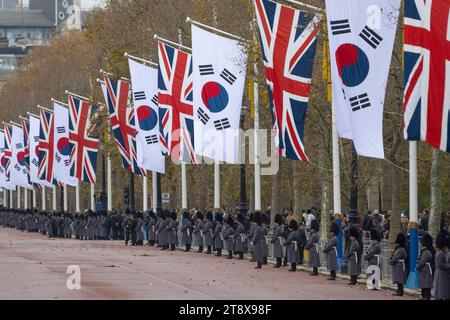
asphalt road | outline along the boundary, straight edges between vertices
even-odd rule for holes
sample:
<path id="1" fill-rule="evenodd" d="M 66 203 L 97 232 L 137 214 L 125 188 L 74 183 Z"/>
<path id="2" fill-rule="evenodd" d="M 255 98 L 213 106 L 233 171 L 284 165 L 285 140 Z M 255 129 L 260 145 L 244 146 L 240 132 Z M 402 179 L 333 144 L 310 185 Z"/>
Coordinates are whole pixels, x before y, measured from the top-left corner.
<path id="1" fill-rule="evenodd" d="M 305 272 L 289 273 L 286 268 L 274 269 L 270 266 L 263 266 L 263 270 L 253 270 L 254 264 L 248 261 L 228 260 L 204 254 L 161 251 L 157 248 L 143 247 L 125 247 L 122 242 L 94 241 L 82 241 L 67 239 L 52 239 L 36 234 L 23 233 L 16 230 L 0 228 L 0 299 L 43 299 L 47 300 L 64 299 L 123 299 L 182 300 L 186 299 L 201 300 L 234 300 L 249 299 L 286 300 L 373 299 L 380 300 L 399 299 L 392 296 L 390 291 L 372 292 L 361 286 L 349 287 L 344 280 L 329 282 L 324 276 L 312 277 Z M 81 290 L 68 290 L 66 284 L 68 276 L 67 269 L 71 265 L 79 266 L 81 271 Z"/>

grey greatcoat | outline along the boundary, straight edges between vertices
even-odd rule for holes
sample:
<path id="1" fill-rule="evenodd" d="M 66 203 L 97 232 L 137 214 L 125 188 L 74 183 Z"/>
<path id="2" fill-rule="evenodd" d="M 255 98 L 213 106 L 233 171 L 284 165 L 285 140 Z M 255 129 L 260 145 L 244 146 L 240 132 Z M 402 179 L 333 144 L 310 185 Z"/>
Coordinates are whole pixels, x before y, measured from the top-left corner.
<path id="1" fill-rule="evenodd" d="M 245 234 L 245 230 L 244 226 L 240 223 L 239 223 L 234 233 L 235 249 L 235 251 L 239 253 L 243 253 L 244 252 Z"/>
<path id="2" fill-rule="evenodd" d="M 359 272 L 359 270 L 358 255 L 357 255 L 359 247 L 359 244 L 357 240 L 351 240 L 349 245 L 345 254 L 345 261 L 347 264 L 348 269 L 347 271 L 348 275 L 353 276 L 358 276 Z"/>
<path id="3" fill-rule="evenodd" d="M 234 251 L 234 240 L 233 242 L 235 232 L 233 228 L 231 226 L 227 226 L 224 232 L 223 233 L 223 238 L 225 242 L 225 249 L 228 251 Z"/>
<path id="4" fill-rule="evenodd" d="M 253 261 L 262 262 L 263 260 L 263 247 L 262 243 L 264 240 L 263 236 L 262 229 L 261 227 L 256 225 L 254 232 L 253 239 L 252 237 L 251 243 L 253 247 Z"/>
<path id="5" fill-rule="evenodd" d="M 136 224 L 135 228 L 136 236 L 136 241 L 143 241 L 144 239 L 144 223 L 142 219 L 140 218 L 138 218 Z"/>
<path id="6" fill-rule="evenodd" d="M 253 239 L 256 228 L 256 225 L 252 223 L 250 226 L 248 237 L 249 243 L 248 250 L 249 252 L 253 252 L 253 245 L 251 244 L 251 240 Z"/>
<path id="7" fill-rule="evenodd" d="M 376 265 L 377 266 L 381 267 L 381 247 L 380 243 L 374 243 L 376 244 L 372 244 L 364 258 L 364 260 L 368 261 L 368 266 Z"/>
<path id="8" fill-rule="evenodd" d="M 168 235 L 168 243 L 171 245 L 177 244 L 177 222 L 174 220 L 170 219 L 166 228 Z"/>
<path id="9" fill-rule="evenodd" d="M 392 267 L 392 279 L 394 284 L 404 284 L 406 281 L 406 277 L 405 260 L 407 256 L 407 254 L 405 248 L 401 247 L 396 247 L 396 248 L 393 255 L 390 259 L 389 263 Z"/>
<path id="10" fill-rule="evenodd" d="M 298 263 L 299 261 L 298 246 L 298 235 L 296 231 L 291 231 L 288 235 L 287 239 L 286 240 L 283 245 L 287 248 L 286 254 L 287 256 L 288 263 Z"/>
<path id="11" fill-rule="evenodd" d="M 262 250 L 263 258 L 267 258 L 269 253 L 268 242 L 268 236 L 269 228 L 268 230 L 267 226 L 263 225 L 262 228 L 262 238 L 263 236 L 262 243 Z"/>
<path id="12" fill-rule="evenodd" d="M 207 221 L 204 227 L 204 233 L 203 231 L 204 238 L 204 242 L 205 246 L 211 246 L 213 245 L 212 240 L 212 236 L 214 231 L 212 229 L 212 223 L 211 221 Z"/>
<path id="13" fill-rule="evenodd" d="M 222 249 L 223 249 L 222 230 L 222 224 L 218 222 L 217 221 L 215 229 L 213 233 L 212 238 L 214 238 L 214 246 L 215 250 Z"/>
<path id="14" fill-rule="evenodd" d="M 433 288 L 433 272 L 431 264 L 433 259 L 433 255 L 430 250 L 429 250 L 425 248 L 421 252 L 419 261 L 416 267 L 416 269 L 420 274 L 420 288 L 424 289 L 426 288 L 430 289 Z"/>
<path id="15" fill-rule="evenodd" d="M 304 247 L 308 250 L 309 254 L 309 267 L 319 267 L 320 265 L 319 244 L 319 240 L 320 238 L 318 233 L 313 231 L 310 236 L 309 240 L 306 246 Z"/>
<path id="16" fill-rule="evenodd" d="M 202 220 L 198 219 L 197 219 L 194 231 L 193 232 L 194 236 L 195 234 L 196 243 L 199 247 L 203 247 L 203 239 L 204 223 Z"/>
<path id="17" fill-rule="evenodd" d="M 182 243 L 189 244 L 193 243 L 192 242 L 192 224 L 191 220 L 187 219 L 183 219 L 183 225 L 181 229 L 182 235 Z"/>
<path id="18" fill-rule="evenodd" d="M 273 245 L 273 257 L 276 258 L 283 258 L 282 241 L 283 228 L 282 226 L 278 226 L 277 229 L 276 227 L 272 236 L 272 240 L 271 241 Z"/>
<path id="19" fill-rule="evenodd" d="M 148 236 L 148 240 L 151 241 L 155 241 L 156 239 L 156 222 L 154 218 L 150 217 L 149 217 L 147 222 Z"/>
<path id="20" fill-rule="evenodd" d="M 450 274 L 450 253 L 445 253 L 441 250 L 438 250 L 435 257 L 435 279 L 434 277 L 435 299 L 438 300 L 446 300 L 450 299 L 450 284 L 449 286 L 450 278 L 449 280 Z"/>
<path id="21" fill-rule="evenodd" d="M 326 255 L 327 265 L 327 269 L 330 271 L 335 271 L 339 269 L 339 267 L 337 258 L 337 249 L 338 241 L 337 237 L 333 234 L 328 240 L 324 248 L 323 249 L 323 253 L 327 254 Z"/>
<path id="22" fill-rule="evenodd" d="M 161 220 L 159 226 L 158 231 L 157 229 L 159 245 L 164 246 L 168 245 L 169 244 L 168 237 L 168 232 L 167 227 L 169 223 L 169 221 L 165 220 Z"/>

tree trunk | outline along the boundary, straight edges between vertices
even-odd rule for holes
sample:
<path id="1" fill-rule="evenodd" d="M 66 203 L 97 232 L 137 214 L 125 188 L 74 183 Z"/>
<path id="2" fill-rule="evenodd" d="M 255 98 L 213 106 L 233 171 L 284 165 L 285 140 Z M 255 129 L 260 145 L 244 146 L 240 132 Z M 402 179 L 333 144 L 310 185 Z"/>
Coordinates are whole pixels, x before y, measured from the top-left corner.
<path id="1" fill-rule="evenodd" d="M 294 216 L 297 220 L 300 218 L 302 210 L 302 200 L 301 202 L 302 194 L 301 182 L 300 179 L 301 179 L 300 174 L 300 162 L 298 161 L 293 161 L 291 162 L 292 168 L 292 177 L 293 195 L 292 193 L 293 199 L 293 208 Z"/>
<path id="2" fill-rule="evenodd" d="M 435 238 L 438 233 L 439 233 L 440 229 L 441 204 L 442 200 L 442 176 L 441 172 L 442 168 L 442 152 L 436 149 L 433 149 L 432 159 L 431 174 L 430 173 L 431 179 L 431 204 L 430 213 L 429 230 L 431 235 Z"/>
<path id="3" fill-rule="evenodd" d="M 201 164 L 199 167 L 200 179 L 199 187 L 200 191 L 200 202 L 199 206 L 200 210 L 206 210 L 207 206 L 206 200 L 207 192 L 206 188 L 207 186 L 206 180 L 207 176 L 207 171 L 206 173 L 207 168 L 205 164 Z"/>
<path id="4" fill-rule="evenodd" d="M 393 250 L 395 247 L 395 242 L 397 234 L 399 233 L 401 228 L 400 213 L 401 191 L 401 187 L 400 178 L 401 178 L 399 170 L 393 166 L 391 166 L 391 171 L 392 181 L 396 181 L 392 185 L 392 197 L 391 206 L 392 214 L 390 220 L 389 245 L 389 249 Z"/>
<path id="5" fill-rule="evenodd" d="M 277 213 L 279 213 L 280 207 L 281 184 L 281 158 L 280 160 L 280 169 L 277 173 L 276 175 L 272 176 L 272 190 L 271 211 L 271 224 L 272 226 L 274 222 L 274 218 Z"/>

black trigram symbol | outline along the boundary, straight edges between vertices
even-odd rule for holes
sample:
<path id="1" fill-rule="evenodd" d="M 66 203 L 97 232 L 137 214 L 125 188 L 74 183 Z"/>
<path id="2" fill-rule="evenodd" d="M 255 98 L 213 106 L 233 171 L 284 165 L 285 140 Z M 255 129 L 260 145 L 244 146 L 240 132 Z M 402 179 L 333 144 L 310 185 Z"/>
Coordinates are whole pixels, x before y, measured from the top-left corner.
<path id="1" fill-rule="evenodd" d="M 157 106 L 158 106 L 159 100 L 158 99 L 158 95 L 154 95 L 151 101 Z"/>
<path id="2" fill-rule="evenodd" d="M 359 36 L 368 43 L 371 47 L 375 49 L 379 46 L 383 39 L 380 35 L 379 35 L 373 30 L 367 26 L 362 30 L 362 31 Z"/>
<path id="3" fill-rule="evenodd" d="M 367 108 L 371 106 L 369 98 L 367 94 L 368 93 L 366 93 L 350 98 L 350 101 L 353 113 L 354 112 L 359 111 L 359 110 Z"/>
<path id="4" fill-rule="evenodd" d="M 20 172 L 20 170 L 21 170 L 19 165 L 17 164 L 15 164 L 14 169 L 16 169 L 16 171 Z"/>
<path id="5" fill-rule="evenodd" d="M 60 163 L 62 159 L 61 158 L 59 154 L 57 154 L 56 153 L 55 158 L 58 163 Z"/>
<path id="6" fill-rule="evenodd" d="M 337 35 L 341 34 L 350 33 L 351 31 L 349 21 L 350 20 L 346 19 L 344 20 L 340 20 L 332 21 L 330 22 L 332 33 L 333 35 Z"/>
<path id="7" fill-rule="evenodd" d="M 214 123 L 216 130 L 220 131 L 223 130 L 230 128 L 231 128 L 231 126 L 228 118 L 224 118 L 224 119 L 214 121 Z"/>
<path id="8" fill-rule="evenodd" d="M 145 139 L 147 144 L 149 145 L 158 143 L 158 137 L 157 135 L 154 135 L 150 136 L 146 136 Z"/>
<path id="9" fill-rule="evenodd" d="M 16 146 L 17 149 L 21 149 L 23 147 L 22 143 L 17 143 Z"/>
<path id="10" fill-rule="evenodd" d="M 237 78 L 236 76 L 226 69 L 224 69 L 221 74 L 220 77 L 221 77 L 227 82 L 231 85 L 233 85 Z"/>
<path id="11" fill-rule="evenodd" d="M 35 142 L 39 142 L 40 138 L 39 136 L 35 136 L 34 139 Z"/>
<path id="12" fill-rule="evenodd" d="M 57 127 L 57 133 L 62 134 L 66 133 L 66 128 L 64 127 Z"/>
<path id="13" fill-rule="evenodd" d="M 64 163 L 67 168 L 70 164 L 70 160 L 69 159 L 65 159 L 64 162 Z"/>
<path id="14" fill-rule="evenodd" d="M 35 159 L 34 158 L 31 162 L 35 167 L 39 167 L 39 162 Z"/>
<path id="15" fill-rule="evenodd" d="M 135 101 L 144 100 L 146 99 L 146 96 L 144 91 L 139 91 L 141 92 L 134 92 L 134 97 Z"/>
<path id="16" fill-rule="evenodd" d="M 214 75 L 214 69 L 212 65 L 199 65 L 200 74 L 203 76 L 208 75 Z"/>
<path id="17" fill-rule="evenodd" d="M 207 124 L 210 119 L 210 118 L 206 112 L 201 108 L 199 108 L 198 112 L 198 116 L 201 122 L 205 125 Z"/>

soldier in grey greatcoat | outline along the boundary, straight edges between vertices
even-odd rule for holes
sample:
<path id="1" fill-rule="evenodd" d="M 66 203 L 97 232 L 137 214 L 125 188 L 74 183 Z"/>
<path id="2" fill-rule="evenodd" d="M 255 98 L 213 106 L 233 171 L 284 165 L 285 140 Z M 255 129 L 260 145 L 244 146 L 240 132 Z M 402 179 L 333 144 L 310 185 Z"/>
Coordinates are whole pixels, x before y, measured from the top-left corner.
<path id="1" fill-rule="evenodd" d="M 223 221 L 223 217 L 221 213 L 216 213 L 215 218 L 216 225 L 214 231 L 212 235 L 212 237 L 214 240 L 214 247 L 216 251 L 217 251 L 216 256 L 220 256 L 222 255 L 223 243 L 223 238 L 222 231 L 223 227 L 222 226 Z"/>
<path id="2" fill-rule="evenodd" d="M 234 219 L 229 215 L 226 222 L 226 227 L 223 233 L 223 238 L 225 242 L 225 248 L 228 252 L 228 257 L 225 259 L 231 259 L 233 258 L 234 244 L 234 239 L 235 231 L 233 227 L 234 223 Z"/>
<path id="3" fill-rule="evenodd" d="M 136 239 L 136 245 L 139 246 L 143 246 L 144 236 L 144 224 L 142 211 L 137 214 L 136 225 L 135 224 Z"/>
<path id="4" fill-rule="evenodd" d="M 438 235 L 436 239 L 436 245 L 439 250 L 437 252 L 435 256 L 435 268 L 434 285 L 435 291 L 434 295 L 436 300 L 450 300 L 450 255 L 449 251 L 450 243 L 450 237 L 448 231 L 441 231 Z"/>
<path id="5" fill-rule="evenodd" d="M 417 272 L 419 272 L 420 276 L 420 284 L 422 300 L 431 300 L 431 291 L 433 287 L 434 262 L 435 250 L 433 246 L 433 238 L 429 234 L 425 234 L 422 239 L 421 243 L 423 248 L 421 251 L 419 260 L 416 267 Z"/>
<path id="6" fill-rule="evenodd" d="M 170 251 L 175 251 L 177 243 L 177 215 L 175 211 L 171 211 L 173 212 L 170 212 L 170 218 L 169 220 L 166 228 L 168 236 L 168 243 L 170 246 Z"/>
<path id="7" fill-rule="evenodd" d="M 283 244 L 284 247 L 286 247 L 286 251 L 287 263 L 291 264 L 290 272 L 296 272 L 297 268 L 297 264 L 299 260 L 298 251 L 298 243 L 299 239 L 297 231 L 298 231 L 298 222 L 294 219 L 290 219 L 288 226 L 288 232 L 286 240 Z"/>
<path id="8" fill-rule="evenodd" d="M 262 229 L 262 233 L 263 239 L 262 244 L 263 264 L 266 265 L 267 265 L 267 260 L 269 252 L 268 243 L 268 236 L 270 223 L 270 219 L 268 215 L 267 214 L 263 214 L 262 216 L 263 218 Z"/>
<path id="9" fill-rule="evenodd" d="M 280 268 L 282 264 L 283 252 L 282 246 L 283 224 L 283 218 L 280 214 L 276 214 L 274 218 L 274 221 L 275 225 L 272 237 L 271 242 L 273 246 L 273 256 L 276 260 L 276 264 L 273 268 Z"/>
<path id="10" fill-rule="evenodd" d="M 332 223 L 330 227 L 330 238 L 328 239 L 326 244 L 322 251 L 326 254 L 327 268 L 330 272 L 330 276 L 326 279 L 334 281 L 336 278 L 336 272 L 339 268 L 338 261 L 338 256 L 337 252 L 338 240 L 339 229 L 338 224 Z"/>
<path id="11" fill-rule="evenodd" d="M 373 266 L 373 265 L 377 266 L 381 269 L 381 243 L 380 245 L 381 239 L 381 234 L 374 229 L 373 228 L 370 232 L 370 237 L 372 241 L 372 245 L 371 246 L 364 257 L 364 260 L 368 262 L 368 266 Z M 377 290 L 377 286 L 375 286 L 375 279 L 372 280 L 373 285 L 373 289 L 371 290 Z M 367 273 L 367 277 L 371 276 L 371 274 Z M 381 277 L 381 272 L 380 275 Z"/>
<path id="12" fill-rule="evenodd" d="M 251 241 L 251 244 L 253 248 L 253 259 L 256 261 L 257 265 L 254 269 L 260 269 L 262 268 L 263 258 L 263 241 L 265 240 L 262 233 L 262 226 L 263 218 L 261 213 L 257 212 L 254 215 L 254 225 L 255 225 L 253 237 Z"/>
<path id="13" fill-rule="evenodd" d="M 167 211 L 163 211 L 162 213 L 161 211 L 160 218 L 159 227 L 157 230 L 157 235 L 159 244 L 161 248 L 161 250 L 167 250 L 169 247 L 168 236 L 168 232 L 167 227 L 169 222 L 168 219 L 168 213 Z"/>
<path id="14" fill-rule="evenodd" d="M 193 231 L 193 235 L 195 236 L 196 243 L 198 246 L 198 253 L 202 253 L 203 252 L 204 244 L 203 238 L 204 226 L 204 217 L 202 213 L 197 211 L 196 215 L 196 219 L 195 226 Z"/>
<path id="15" fill-rule="evenodd" d="M 345 262 L 347 265 L 347 272 L 351 279 L 350 280 L 349 285 L 357 285 L 357 278 L 359 274 L 358 252 L 359 248 L 359 244 L 358 240 L 359 236 L 359 232 L 356 227 L 352 226 L 349 230 L 349 238 L 350 242 L 347 248 L 346 252 L 344 256 Z"/>
<path id="16" fill-rule="evenodd" d="M 403 296 L 404 292 L 404 285 L 406 281 L 406 273 L 405 262 L 407 257 L 407 253 L 405 248 L 406 246 L 406 238 L 404 234 L 400 233 L 397 236 L 395 243 L 397 244 L 393 254 L 390 259 L 389 263 L 392 267 L 392 280 L 394 284 L 397 284 L 398 290 L 392 294 L 395 296 Z"/>
<path id="17" fill-rule="evenodd" d="M 206 217 L 206 223 L 205 223 L 203 235 L 204 235 L 204 244 L 207 248 L 207 250 L 206 254 L 211 254 L 212 252 L 212 237 L 214 230 L 212 229 L 213 223 L 213 216 L 212 212 L 208 211 Z"/>
<path id="18" fill-rule="evenodd" d="M 182 226 L 181 230 L 182 236 L 182 243 L 185 243 L 186 247 L 185 248 L 186 252 L 189 252 L 191 248 L 192 238 L 192 223 L 189 212 L 187 211 L 186 211 L 182 213 Z"/>
<path id="19" fill-rule="evenodd" d="M 243 260 L 244 256 L 244 250 L 245 236 L 244 217 L 243 215 L 239 213 L 237 217 L 237 222 L 236 220 L 237 225 L 234 234 L 233 238 L 234 236 L 235 249 L 234 247 L 235 252 L 239 255 L 239 260 Z"/>
<path id="20" fill-rule="evenodd" d="M 251 261 L 253 262 L 257 261 L 254 258 L 253 250 L 253 246 L 251 242 L 252 238 L 253 239 L 256 227 L 256 225 L 254 219 L 255 213 L 251 213 L 250 216 L 250 226 L 248 234 L 248 242 L 249 240 L 248 247 L 248 252 L 250 252 L 252 257 Z"/>
<path id="21" fill-rule="evenodd" d="M 320 266 L 319 243 L 320 238 L 319 231 L 320 226 L 317 220 L 312 220 L 310 225 L 310 229 L 311 231 L 309 240 L 306 246 L 304 247 L 308 250 L 309 256 L 309 265 L 312 269 L 311 276 L 317 276 L 318 274 L 318 267 Z"/>
<path id="22" fill-rule="evenodd" d="M 147 227 L 148 246 L 153 246 L 155 245 L 156 235 L 156 227 L 157 219 L 155 213 L 152 211 L 150 211 L 148 216 Z"/>

